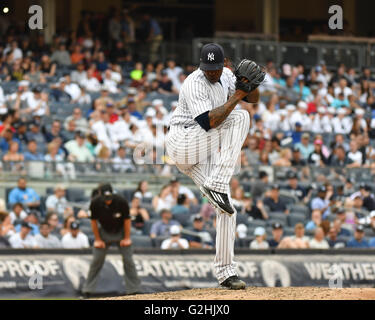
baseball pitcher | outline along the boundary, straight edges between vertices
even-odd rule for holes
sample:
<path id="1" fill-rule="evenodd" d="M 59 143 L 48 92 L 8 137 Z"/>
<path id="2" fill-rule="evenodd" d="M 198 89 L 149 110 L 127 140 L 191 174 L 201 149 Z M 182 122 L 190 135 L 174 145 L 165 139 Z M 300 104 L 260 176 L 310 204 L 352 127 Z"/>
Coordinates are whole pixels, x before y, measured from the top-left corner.
<path id="1" fill-rule="evenodd" d="M 259 99 L 258 87 L 264 80 L 265 74 L 255 62 L 248 60 L 244 60 L 237 66 L 234 75 L 230 69 L 224 67 L 224 50 L 220 45 L 212 43 L 205 45 L 202 49 L 199 69 L 188 76 L 181 87 L 178 106 L 174 112 L 170 121 L 170 127 L 166 140 L 166 146 L 167 152 L 180 171 L 189 176 L 200 189 L 202 193 L 216 209 L 217 217 L 216 257 L 214 262 L 217 279 L 221 286 L 232 289 L 245 289 L 245 283 L 238 278 L 234 256 L 234 249 L 236 218 L 236 211 L 232 204 L 229 183 L 234 173 L 236 162 L 240 154 L 243 143 L 249 132 L 250 122 L 250 116 L 247 110 L 233 110 L 242 99 L 250 103 L 257 103 Z"/>

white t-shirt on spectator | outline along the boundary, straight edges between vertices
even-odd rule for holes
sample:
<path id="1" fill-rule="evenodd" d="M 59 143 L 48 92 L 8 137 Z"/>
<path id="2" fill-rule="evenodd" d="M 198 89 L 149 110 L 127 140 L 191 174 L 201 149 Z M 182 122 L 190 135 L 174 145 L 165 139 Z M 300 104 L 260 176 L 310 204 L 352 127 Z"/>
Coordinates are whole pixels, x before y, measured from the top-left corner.
<path id="1" fill-rule="evenodd" d="M 347 155 L 349 159 L 350 159 L 354 162 L 359 164 L 362 165 L 363 155 L 360 151 L 358 151 L 354 153 L 350 151 L 349 151 Z"/>
<path id="2" fill-rule="evenodd" d="M 80 97 L 81 93 L 81 91 L 78 85 L 74 83 L 70 83 L 65 86 L 64 91 L 70 95 L 72 99 L 72 100 L 76 100 Z"/>
<path id="3" fill-rule="evenodd" d="M 35 239 L 39 248 L 62 248 L 61 242 L 60 241 L 56 236 L 49 234 L 48 237 L 45 237 L 40 234 L 35 235 Z"/>
<path id="4" fill-rule="evenodd" d="M 59 198 L 55 197 L 57 196 L 53 194 L 53 195 L 48 196 L 48 197 L 46 200 L 46 206 L 48 211 L 48 209 L 52 210 L 58 214 L 58 215 L 63 216 L 65 210 L 67 206 L 67 200 L 65 197 Z"/>
<path id="5" fill-rule="evenodd" d="M 17 219 L 22 220 L 23 220 L 28 216 L 26 212 L 23 210 L 22 210 L 19 217 L 18 218 L 14 212 L 12 212 L 14 211 L 10 212 L 9 217 L 10 215 L 11 224 L 15 224 L 14 223 Z"/>
<path id="6" fill-rule="evenodd" d="M 176 67 L 172 69 L 168 68 L 165 70 L 168 76 L 168 77 L 172 82 L 173 86 L 178 87 L 179 85 L 179 76 L 183 71 L 183 69 L 181 67 L 177 66 Z"/>
<path id="7" fill-rule="evenodd" d="M 268 242 L 264 241 L 263 240 L 260 244 L 256 239 L 254 240 L 250 243 L 250 249 L 268 249 L 269 247 L 269 246 Z"/>
<path id="8" fill-rule="evenodd" d="M 186 239 L 180 238 L 178 241 L 178 243 L 171 243 L 171 239 L 167 239 L 162 242 L 161 247 L 162 250 L 173 249 L 178 249 L 182 246 L 183 249 L 188 249 L 189 247 L 189 243 Z M 179 245 L 180 243 L 180 246 Z"/>
<path id="9" fill-rule="evenodd" d="M 98 92 L 101 90 L 101 86 L 97 78 L 93 77 L 92 78 L 83 80 L 81 83 L 81 84 L 87 91 L 94 92 Z"/>
<path id="10" fill-rule="evenodd" d="M 338 97 L 339 94 L 343 92 L 344 94 L 345 99 L 347 99 L 349 95 L 352 95 L 353 93 L 352 89 L 348 87 L 345 87 L 343 91 L 340 87 L 336 87 L 334 90 L 335 97 Z"/>
<path id="11" fill-rule="evenodd" d="M 27 99 L 27 106 L 33 110 L 32 113 L 33 116 L 44 116 L 46 112 L 47 108 L 47 106 L 46 102 L 41 99 L 35 99 L 34 93 L 33 95 L 30 95 Z M 39 109 L 35 109 L 37 108 L 40 103 L 40 107 Z"/>
<path id="12" fill-rule="evenodd" d="M 319 242 L 314 238 L 309 241 L 309 247 L 315 249 L 329 249 L 329 245 L 327 241 L 324 239 L 321 241 Z"/>
<path id="13" fill-rule="evenodd" d="M 84 233 L 80 232 L 78 233 L 77 237 L 74 238 L 70 232 L 69 232 L 63 236 L 62 240 L 62 244 L 63 248 L 78 249 L 83 248 L 87 248 L 89 247 L 89 243 L 88 238 Z"/>
<path id="14" fill-rule="evenodd" d="M 33 248 L 37 247 L 37 243 L 33 235 L 28 234 L 25 239 L 22 239 L 20 235 L 20 233 L 16 233 L 9 238 L 9 242 L 12 248 Z"/>

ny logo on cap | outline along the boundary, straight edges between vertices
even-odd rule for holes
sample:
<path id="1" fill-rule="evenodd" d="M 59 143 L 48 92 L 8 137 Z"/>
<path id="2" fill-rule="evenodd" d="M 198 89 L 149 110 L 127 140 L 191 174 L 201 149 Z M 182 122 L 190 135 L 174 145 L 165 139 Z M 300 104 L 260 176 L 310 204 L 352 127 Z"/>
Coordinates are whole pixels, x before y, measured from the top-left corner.
<path id="1" fill-rule="evenodd" d="M 214 61 L 215 57 L 214 58 L 214 53 L 209 53 L 207 59 L 210 61 Z"/>

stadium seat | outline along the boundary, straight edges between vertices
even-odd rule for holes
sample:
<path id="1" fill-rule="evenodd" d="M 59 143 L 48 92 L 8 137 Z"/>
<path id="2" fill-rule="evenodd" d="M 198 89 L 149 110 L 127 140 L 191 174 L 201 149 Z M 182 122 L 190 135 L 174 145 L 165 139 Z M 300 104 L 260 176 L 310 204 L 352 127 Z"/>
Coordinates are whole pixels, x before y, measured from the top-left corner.
<path id="1" fill-rule="evenodd" d="M 173 215 L 173 219 L 178 221 L 183 227 L 186 227 L 191 224 L 191 220 L 192 216 L 190 213 L 185 214 L 183 213 L 179 214 L 177 214 Z"/>
<path id="2" fill-rule="evenodd" d="M 161 247 L 161 243 L 166 239 L 169 237 L 157 237 L 153 239 L 151 239 L 151 243 L 152 247 L 156 248 L 160 248 Z"/>
<path id="3" fill-rule="evenodd" d="M 244 214 L 237 214 L 236 224 L 239 225 L 239 224 L 243 224 L 247 225 L 248 223 L 248 216 Z"/>
<path id="4" fill-rule="evenodd" d="M 89 198 L 85 196 L 85 190 L 80 188 L 68 188 L 66 191 L 66 197 L 68 201 L 73 202 L 85 202 L 89 200 Z"/>
<path id="5" fill-rule="evenodd" d="M 120 191 L 120 194 L 122 194 L 128 202 L 131 202 L 133 194 L 134 194 L 134 189 L 124 189 Z"/>
<path id="6" fill-rule="evenodd" d="M 288 224 L 290 227 L 294 227 L 296 223 L 301 223 L 305 224 L 306 220 L 305 215 L 300 213 L 290 213 L 287 218 Z"/>
<path id="7" fill-rule="evenodd" d="M 270 212 L 269 214 L 269 218 L 267 221 L 267 225 L 271 226 L 273 223 L 278 222 L 282 224 L 284 227 L 287 223 L 287 216 L 285 213 L 281 212 Z"/>
<path id="8" fill-rule="evenodd" d="M 148 236 L 138 235 L 134 235 L 132 238 L 133 246 L 136 248 L 150 248 L 152 247 L 151 238 Z"/>
<path id="9" fill-rule="evenodd" d="M 255 219 L 251 219 L 253 220 L 248 219 L 248 221 L 247 225 L 252 227 L 264 227 L 265 229 L 266 225 L 266 221 L 265 220 Z"/>

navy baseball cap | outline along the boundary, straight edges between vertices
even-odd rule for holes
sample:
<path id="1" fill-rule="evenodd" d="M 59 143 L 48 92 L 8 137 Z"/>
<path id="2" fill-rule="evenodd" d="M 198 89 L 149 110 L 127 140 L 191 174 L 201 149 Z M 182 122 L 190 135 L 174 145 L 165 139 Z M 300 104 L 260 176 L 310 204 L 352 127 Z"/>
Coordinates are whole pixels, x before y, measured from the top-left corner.
<path id="1" fill-rule="evenodd" d="M 219 70 L 223 68 L 224 66 L 224 51 L 222 47 L 218 44 L 214 43 L 209 43 L 211 44 L 207 44 L 202 48 L 201 52 L 200 61 L 200 69 L 204 71 L 208 71 Z"/>

